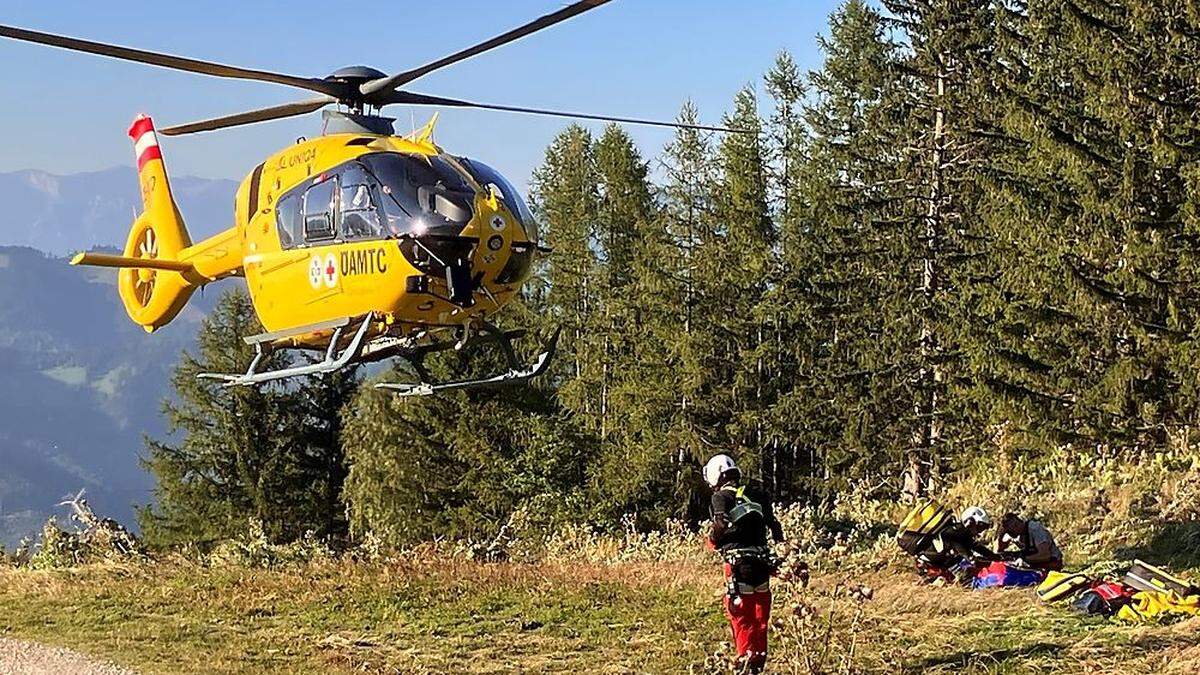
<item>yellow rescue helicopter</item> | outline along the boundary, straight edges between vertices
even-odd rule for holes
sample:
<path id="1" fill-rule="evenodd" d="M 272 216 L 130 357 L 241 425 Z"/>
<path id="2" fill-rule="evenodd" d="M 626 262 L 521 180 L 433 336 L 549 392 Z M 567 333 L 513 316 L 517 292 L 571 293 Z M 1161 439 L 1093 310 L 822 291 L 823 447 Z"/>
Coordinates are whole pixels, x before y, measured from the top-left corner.
<path id="1" fill-rule="evenodd" d="M 512 343 L 523 331 L 500 331 L 490 318 L 520 291 L 541 248 L 536 222 L 517 190 L 497 171 L 480 161 L 447 153 L 431 140 L 436 117 L 407 138 L 395 135 L 391 118 L 381 117 L 380 108 L 392 104 L 459 107 L 719 131 L 723 128 L 471 102 L 405 91 L 400 88 L 429 73 L 503 45 L 604 4 L 610 0 L 582 0 L 478 44 L 419 67 L 391 75 L 363 66 L 346 67 L 320 79 L 237 67 L 0 25 L 3 37 L 212 76 L 269 82 L 317 92 L 316 98 L 161 129 L 168 136 L 207 131 L 312 113 L 326 106 L 322 136 L 290 146 L 259 163 L 239 185 L 231 228 L 193 244 L 172 194 L 152 119 L 139 115 L 131 127 L 144 208 L 133 224 L 122 256 L 91 252 L 78 254 L 71 263 L 119 268 L 119 294 L 131 319 L 150 333 L 174 319 L 197 288 L 226 277 L 243 276 L 265 333 L 244 338 L 257 355 L 245 373 L 204 373 L 229 385 L 250 385 L 296 376 L 333 372 L 360 363 L 401 356 L 412 365 L 419 382 L 377 384 L 406 396 L 527 381 L 545 370 L 554 351 L 554 337 L 530 365 L 517 361 Z M 428 352 L 498 343 L 510 369 L 491 377 L 437 382 L 422 364 Z M 264 356 L 279 349 L 312 350 L 324 356 L 282 369 L 259 371 Z"/>

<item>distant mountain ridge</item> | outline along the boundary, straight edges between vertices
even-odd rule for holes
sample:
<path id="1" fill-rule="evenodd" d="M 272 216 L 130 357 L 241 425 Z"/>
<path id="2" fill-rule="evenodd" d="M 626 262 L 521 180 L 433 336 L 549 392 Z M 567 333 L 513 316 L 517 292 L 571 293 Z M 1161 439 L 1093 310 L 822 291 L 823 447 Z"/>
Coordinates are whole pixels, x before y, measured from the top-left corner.
<path id="1" fill-rule="evenodd" d="M 57 175 L 37 170 L 25 170 L 0 174 L 0 201 L 6 212 L 0 220 L 0 245 L 28 247 L 56 255 L 102 246 L 123 247 L 135 212 L 141 209 L 136 171 L 131 167 L 116 167 L 104 170 L 67 175 Z M 191 234 L 196 239 L 213 234 L 231 225 L 233 197 L 238 184 L 235 180 L 171 176 L 172 189 Z"/>

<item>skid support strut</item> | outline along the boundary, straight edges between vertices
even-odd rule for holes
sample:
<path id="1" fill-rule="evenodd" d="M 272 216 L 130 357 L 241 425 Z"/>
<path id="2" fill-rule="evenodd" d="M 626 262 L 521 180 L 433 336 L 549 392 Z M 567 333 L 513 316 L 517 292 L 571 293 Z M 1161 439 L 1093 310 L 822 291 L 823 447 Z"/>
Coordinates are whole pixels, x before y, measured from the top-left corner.
<path id="1" fill-rule="evenodd" d="M 271 371 L 257 372 L 257 368 L 266 353 L 264 346 L 273 335 L 269 334 L 247 338 L 247 342 L 255 346 L 256 353 L 246 372 L 242 374 L 202 373 L 197 377 L 224 381 L 224 386 L 246 386 L 293 377 L 335 372 L 344 368 L 354 362 L 362 351 L 364 340 L 372 322 L 373 314 L 367 314 L 362 319 L 349 344 L 338 355 L 335 350 L 344 332 L 352 323 L 348 319 L 332 323 L 333 332 L 322 360 L 318 362 Z"/>

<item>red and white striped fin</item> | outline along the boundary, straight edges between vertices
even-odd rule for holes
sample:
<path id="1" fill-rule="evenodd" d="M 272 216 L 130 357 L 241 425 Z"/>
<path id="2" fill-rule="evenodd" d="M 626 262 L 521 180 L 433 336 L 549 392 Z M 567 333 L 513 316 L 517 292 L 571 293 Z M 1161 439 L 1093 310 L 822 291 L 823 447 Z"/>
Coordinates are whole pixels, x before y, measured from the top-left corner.
<path id="1" fill-rule="evenodd" d="M 146 162 L 156 159 L 161 160 L 162 156 L 152 119 L 144 114 L 139 114 L 132 123 L 128 133 L 134 144 L 138 170 L 142 169 Z"/>

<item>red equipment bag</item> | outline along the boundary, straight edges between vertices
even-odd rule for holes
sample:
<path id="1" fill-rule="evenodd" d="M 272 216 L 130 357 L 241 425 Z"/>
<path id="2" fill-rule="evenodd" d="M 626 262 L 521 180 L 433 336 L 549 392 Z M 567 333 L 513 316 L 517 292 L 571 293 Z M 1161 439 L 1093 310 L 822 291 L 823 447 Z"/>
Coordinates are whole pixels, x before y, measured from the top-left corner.
<path id="1" fill-rule="evenodd" d="M 1110 616 L 1116 613 L 1122 606 L 1129 604 L 1136 589 L 1119 582 L 1107 581 L 1098 581 L 1076 598 L 1071 604 L 1072 608 L 1087 614 L 1106 616 Z"/>

